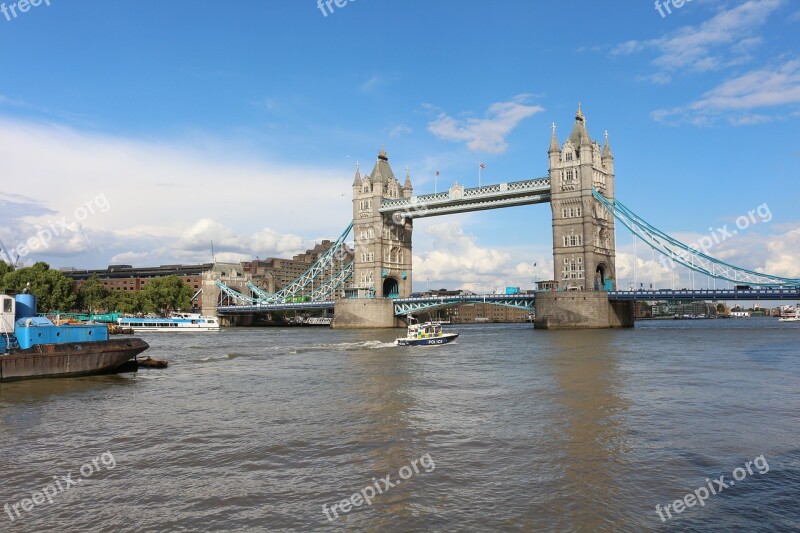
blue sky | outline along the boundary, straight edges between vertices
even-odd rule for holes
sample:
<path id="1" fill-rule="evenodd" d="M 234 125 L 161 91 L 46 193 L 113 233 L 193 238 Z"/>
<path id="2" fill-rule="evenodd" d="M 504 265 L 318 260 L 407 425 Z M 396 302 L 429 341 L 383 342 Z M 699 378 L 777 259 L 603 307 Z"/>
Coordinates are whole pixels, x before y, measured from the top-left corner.
<path id="1" fill-rule="evenodd" d="M 439 189 L 458 181 L 476 186 L 478 161 L 485 163 L 484 183 L 545 176 L 551 122 L 564 142 L 581 101 L 590 134 L 599 140 L 606 129 L 616 158 L 616 196 L 660 229 L 690 242 L 766 203 L 771 216 L 709 251 L 731 262 L 779 275 L 800 277 L 800 215 L 798 209 L 800 150 L 800 5 L 789 0 L 692 0 L 662 17 L 651 1 L 550 3 L 510 0 L 502 2 L 352 0 L 324 16 L 314 0 L 124 2 L 51 0 L 14 17 L 0 15 L 0 134 L 2 241 L 9 250 L 49 227 L 54 237 L 22 258 L 23 264 L 43 259 L 55 266 L 103 267 L 111 263 L 146 265 L 209 261 L 212 238 L 219 261 L 292 255 L 322 238 L 335 238 L 349 222 L 352 178 L 357 160 L 369 170 L 382 144 L 397 175 L 409 166 L 416 193 L 434 192 L 434 170 L 440 170 Z M 416 285 L 484 290 L 504 285 L 530 286 L 532 277 L 552 277 L 550 213 L 545 205 L 417 220 L 414 240 Z M 669 286 L 672 275 L 639 246 L 638 280 Z M 618 227 L 618 271 L 622 284 L 632 279 L 631 237 Z"/>

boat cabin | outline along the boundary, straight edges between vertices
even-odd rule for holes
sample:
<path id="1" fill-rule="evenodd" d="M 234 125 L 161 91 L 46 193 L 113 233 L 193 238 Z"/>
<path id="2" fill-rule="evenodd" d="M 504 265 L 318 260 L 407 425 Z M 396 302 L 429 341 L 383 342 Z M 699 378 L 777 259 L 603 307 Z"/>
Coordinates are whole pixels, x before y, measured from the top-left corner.
<path id="1" fill-rule="evenodd" d="M 423 338 L 438 337 L 442 335 L 442 330 L 441 325 L 428 322 L 428 323 L 408 325 L 408 338 Z"/>
<path id="2" fill-rule="evenodd" d="M 4 294 L 0 295 L 0 334 L 7 335 L 14 334 L 15 312 L 16 312 L 15 305 L 15 298 Z"/>

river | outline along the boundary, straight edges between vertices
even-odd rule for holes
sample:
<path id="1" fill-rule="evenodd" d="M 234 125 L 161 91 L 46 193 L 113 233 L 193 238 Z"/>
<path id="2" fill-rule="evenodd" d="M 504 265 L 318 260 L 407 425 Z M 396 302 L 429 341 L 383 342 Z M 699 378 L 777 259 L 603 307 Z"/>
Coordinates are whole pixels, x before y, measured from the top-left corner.
<path id="1" fill-rule="evenodd" d="M 324 328 L 236 328 L 208 334 L 154 333 L 142 335 L 152 346 L 145 354 L 170 360 L 169 370 L 142 369 L 138 374 L 3 383 L 0 389 L 0 531 L 39 532 L 178 531 L 797 531 L 800 527 L 800 325 L 764 319 L 638 322 L 634 330 L 540 331 L 526 325 L 449 326 L 461 333 L 457 344 L 430 348 L 399 348 L 391 343 L 400 330 L 341 331 Z"/>

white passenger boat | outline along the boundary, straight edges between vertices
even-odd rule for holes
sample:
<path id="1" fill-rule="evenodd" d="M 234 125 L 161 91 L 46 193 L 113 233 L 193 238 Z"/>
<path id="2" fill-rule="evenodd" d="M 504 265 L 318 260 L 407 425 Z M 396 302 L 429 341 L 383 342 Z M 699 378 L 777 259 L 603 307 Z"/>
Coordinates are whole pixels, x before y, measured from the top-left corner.
<path id="1" fill-rule="evenodd" d="M 431 322 L 427 322 L 420 324 L 412 324 L 408 326 L 407 335 L 408 336 L 396 339 L 395 344 L 399 346 L 419 346 L 440 345 L 447 344 L 455 340 L 460 335 L 457 333 L 443 333 L 441 325 Z"/>
<path id="2" fill-rule="evenodd" d="M 800 322 L 800 316 L 798 316 L 798 309 L 800 309 L 800 304 L 797 304 L 794 308 L 787 306 L 781 309 L 781 316 L 779 319 L 780 322 Z"/>
<path id="3" fill-rule="evenodd" d="M 190 313 L 173 313 L 170 317 L 162 318 L 134 318 L 124 317 L 118 319 L 118 324 L 124 328 L 131 328 L 134 332 L 153 331 L 179 331 L 183 332 L 194 331 L 218 331 L 220 327 L 218 319 L 214 317 L 204 316 L 200 314 Z"/>

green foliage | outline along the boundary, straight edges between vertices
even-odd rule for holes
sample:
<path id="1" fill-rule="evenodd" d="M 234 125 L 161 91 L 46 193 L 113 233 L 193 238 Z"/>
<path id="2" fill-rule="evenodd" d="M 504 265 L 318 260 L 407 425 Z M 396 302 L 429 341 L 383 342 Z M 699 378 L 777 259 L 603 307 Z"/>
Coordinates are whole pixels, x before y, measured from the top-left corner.
<path id="1" fill-rule="evenodd" d="M 148 280 L 141 291 L 111 290 L 104 286 L 101 280 L 95 275 L 82 284 L 77 295 L 72 292 L 74 281 L 57 270 L 51 270 L 48 264 L 40 262 L 28 267 L 16 269 L 0 260 L 0 291 L 11 290 L 21 293 L 30 282 L 30 292 L 37 297 L 39 312 L 58 311 L 86 310 L 90 312 L 119 312 L 129 314 L 157 312 L 161 311 L 167 314 L 178 309 L 188 309 L 191 305 L 190 299 L 193 294 L 192 288 L 176 275 Z"/>
<path id="2" fill-rule="evenodd" d="M 72 293 L 73 281 L 58 270 L 51 270 L 48 264 L 43 262 L 38 262 L 30 267 L 26 267 L 5 273 L 2 278 L 2 290 L 14 290 L 21 293 L 30 282 L 30 292 L 37 297 L 40 312 L 55 310 L 65 310 L 74 309 L 76 302 L 76 296 Z"/>
<path id="3" fill-rule="evenodd" d="M 103 310 L 108 311 L 108 301 L 111 291 L 105 287 L 96 274 L 95 274 L 82 284 L 78 292 L 78 304 L 81 309 L 85 309 L 92 312 Z"/>
<path id="4" fill-rule="evenodd" d="M 8 273 L 14 271 L 14 267 L 2 260 L 0 260 L 0 289 L 4 290 L 3 281 L 4 276 Z"/>
<path id="5" fill-rule="evenodd" d="M 139 292 L 131 292 L 123 290 L 112 290 L 105 300 L 105 308 L 110 311 L 114 311 L 127 314 L 134 314 L 146 312 L 150 312 L 146 305 L 145 297 Z"/>
<path id="6" fill-rule="evenodd" d="M 184 309 L 189 308 L 191 304 L 190 300 L 193 294 L 192 289 L 181 279 L 178 276 L 173 275 L 165 277 L 149 280 L 142 290 L 141 293 L 144 299 L 145 309 L 147 312 L 162 311 L 166 314 L 177 309 Z"/>

